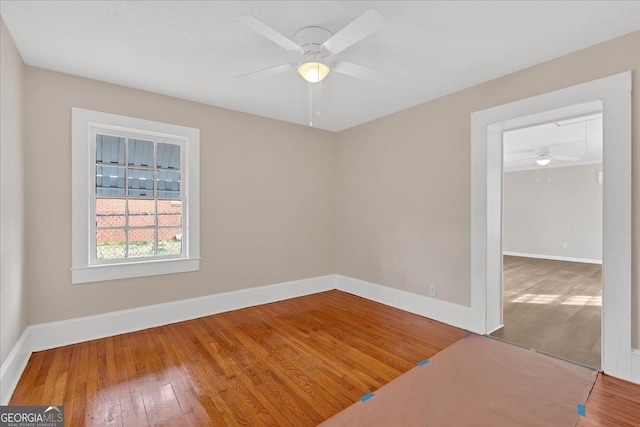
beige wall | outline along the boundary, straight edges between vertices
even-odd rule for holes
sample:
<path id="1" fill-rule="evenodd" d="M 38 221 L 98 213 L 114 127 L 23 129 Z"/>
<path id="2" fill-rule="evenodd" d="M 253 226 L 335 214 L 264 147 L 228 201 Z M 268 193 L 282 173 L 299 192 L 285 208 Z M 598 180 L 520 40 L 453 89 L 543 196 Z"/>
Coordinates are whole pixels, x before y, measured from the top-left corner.
<path id="1" fill-rule="evenodd" d="M 470 305 L 470 113 L 477 111 L 633 69 L 633 84 L 636 89 L 640 84 L 640 31 L 628 35 L 491 81 L 342 132 L 338 136 L 337 169 L 337 202 L 336 264 L 338 273 L 421 294 L 427 294 L 428 283 L 438 284 L 438 298 L 465 305 Z M 640 249 L 640 90 L 633 91 L 633 260 L 633 321 L 634 347 L 640 344 L 640 320 L 638 314 L 640 303 Z"/>
<path id="2" fill-rule="evenodd" d="M 30 287 L 30 323 L 40 323 L 327 274 L 338 273 L 426 295 L 428 283 L 438 284 L 438 298 L 467 305 L 470 299 L 470 144 L 469 113 L 631 69 L 636 87 L 640 65 L 640 31 L 630 35 L 497 79 L 337 134 L 330 133 L 186 101 L 29 67 L 26 71 L 26 207 L 27 281 Z M 71 194 L 70 189 L 70 107 L 79 107 L 200 128 L 202 140 L 201 208 L 202 262 L 200 272 L 111 282 L 70 285 Z M 640 236 L 640 173 L 640 123 L 638 119 L 640 96 L 636 90 L 633 96 L 634 187 L 634 259 L 638 259 Z M 633 272 L 634 346 L 638 346 L 639 277 L 637 260 Z"/>
<path id="3" fill-rule="evenodd" d="M 327 132 L 173 98 L 35 68 L 26 67 L 26 163 L 27 225 L 26 239 L 28 254 L 27 277 L 30 288 L 30 323 L 38 323 L 59 320 L 334 273 L 334 134 Z M 201 265 L 199 272 L 106 282 L 72 285 L 70 273 L 71 261 L 71 107 L 78 107 L 198 128 L 201 132 Z"/>
<path id="4" fill-rule="evenodd" d="M 27 325 L 27 300 L 24 265 L 25 246 L 24 241 L 24 214 L 23 163 L 24 143 L 23 138 L 24 116 L 24 63 L 3 21 L 0 17 L 0 176 L 0 364 L 3 363 Z"/>
<path id="5" fill-rule="evenodd" d="M 593 260 L 602 260 L 602 186 L 598 180 L 598 175 L 602 168 L 600 164 L 554 168 L 540 168 L 538 181 L 536 170 L 504 173 L 503 206 L 503 251 L 530 254 L 588 259 Z M 563 248 L 563 243 L 567 243 L 567 248 Z M 550 173 L 551 180 L 547 179 Z"/>

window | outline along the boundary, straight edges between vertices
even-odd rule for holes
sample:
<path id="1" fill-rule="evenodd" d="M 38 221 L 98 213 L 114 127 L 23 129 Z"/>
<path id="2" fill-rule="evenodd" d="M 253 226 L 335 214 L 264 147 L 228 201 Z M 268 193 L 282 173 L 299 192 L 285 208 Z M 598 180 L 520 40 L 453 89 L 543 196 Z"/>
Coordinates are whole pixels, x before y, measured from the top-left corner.
<path id="1" fill-rule="evenodd" d="M 91 216 L 95 218 L 92 243 L 92 263 L 127 261 L 132 258 L 143 257 L 173 257 L 183 255 L 182 205 L 181 176 L 184 168 L 181 164 L 182 142 L 147 135 L 129 136 L 125 133 L 92 126 L 91 140 L 95 140 L 95 183 Z"/>
<path id="2" fill-rule="evenodd" d="M 199 270 L 199 130 L 185 127 L 74 108 L 72 112 L 73 132 L 72 136 L 73 244 L 72 283 L 78 283 Z"/>

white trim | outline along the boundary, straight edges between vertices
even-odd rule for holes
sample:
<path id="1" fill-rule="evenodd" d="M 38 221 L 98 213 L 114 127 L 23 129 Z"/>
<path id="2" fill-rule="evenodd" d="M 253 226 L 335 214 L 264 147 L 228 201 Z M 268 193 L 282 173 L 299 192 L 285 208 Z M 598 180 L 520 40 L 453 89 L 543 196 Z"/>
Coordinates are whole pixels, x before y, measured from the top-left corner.
<path id="1" fill-rule="evenodd" d="M 602 264 L 602 260 L 582 258 L 560 256 L 540 254 L 521 253 L 519 252 L 503 251 L 503 255 L 531 258 L 540 259 L 545 259 L 563 261 L 583 263 L 594 264 Z"/>
<path id="2" fill-rule="evenodd" d="M 544 168 L 562 168 L 580 166 L 584 166 L 601 164 L 604 162 L 600 159 L 601 160 L 582 161 L 567 163 L 553 164 L 553 162 Z M 533 171 L 539 169 L 535 165 L 533 166 L 528 166 L 522 167 L 515 169 L 505 169 L 503 173 L 513 173 L 527 171 Z"/>
<path id="3" fill-rule="evenodd" d="M 484 332 L 475 328 L 472 308 L 340 275 L 328 275 L 265 286 L 154 305 L 85 317 L 28 326 L 0 368 L 0 406 L 8 403 L 32 352 L 39 351 L 164 325 L 262 304 L 270 303 L 336 289 L 393 307 L 478 333 Z M 632 381 L 640 384 L 640 350 L 633 350 L 634 366 Z"/>
<path id="4" fill-rule="evenodd" d="M 105 280 L 113 280 L 149 276 L 179 273 L 184 272 L 199 271 L 199 258 L 179 259 L 149 260 L 132 263 L 104 264 L 75 268 L 72 268 L 73 284 L 86 283 Z"/>
<path id="5" fill-rule="evenodd" d="M 200 182 L 200 129 L 76 108 L 72 108 L 72 261 L 71 276 L 73 284 L 163 274 L 177 273 L 199 270 L 200 250 Z M 163 259 L 158 257 L 118 263 L 105 263 L 97 264 L 92 262 L 92 232 L 93 228 L 92 215 L 93 186 L 95 173 L 95 154 L 91 149 L 91 133 L 96 127 L 113 129 L 122 132 L 133 130 L 137 133 L 152 135 L 162 142 L 182 141 L 181 161 L 183 165 L 182 176 L 183 224 L 182 224 L 184 239 L 183 256 Z"/>
<path id="6" fill-rule="evenodd" d="M 487 331 L 486 335 L 490 335 L 499 330 L 503 328 L 504 326 L 505 325 L 501 324 L 496 327 L 488 331 Z"/>
<path id="7" fill-rule="evenodd" d="M 471 113 L 471 305 L 474 317 L 486 331 L 501 324 L 502 305 L 501 221 L 502 182 L 495 177 L 502 174 L 501 147 L 502 143 L 501 132 L 513 126 L 514 120 L 577 105 L 601 100 L 603 106 L 604 158 L 603 219 L 603 295 L 602 368 L 604 372 L 622 379 L 630 379 L 631 375 L 631 146 L 631 72 L 619 74 L 481 111 Z"/>
<path id="8" fill-rule="evenodd" d="M 484 330 L 478 329 L 474 321 L 470 307 L 457 304 L 377 284 L 341 275 L 336 275 L 336 288 L 339 290 L 412 313 L 426 317 L 483 335 Z"/>
<path id="9" fill-rule="evenodd" d="M 284 300 L 335 289 L 335 275 L 317 277 L 299 280 L 188 299 L 85 317 L 28 326 L 0 369 L 0 405 L 6 405 L 10 399 L 12 394 L 32 352 L 39 351 L 164 325 L 211 315 L 239 309 Z"/>
<path id="10" fill-rule="evenodd" d="M 182 300 L 91 316 L 29 326 L 33 351 L 37 351 L 116 335 L 197 318 L 239 309 L 288 299 L 333 289 L 333 276 L 322 276 L 270 285 Z"/>
<path id="11" fill-rule="evenodd" d="M 640 349 L 633 349 L 632 352 L 632 369 L 631 382 L 635 383 L 640 384 Z"/>
<path id="12" fill-rule="evenodd" d="M 20 337 L 7 357 L 0 367 L 0 405 L 8 405 L 9 401 L 18 382 L 23 372 L 26 367 L 32 352 L 30 347 L 28 326 Z"/>

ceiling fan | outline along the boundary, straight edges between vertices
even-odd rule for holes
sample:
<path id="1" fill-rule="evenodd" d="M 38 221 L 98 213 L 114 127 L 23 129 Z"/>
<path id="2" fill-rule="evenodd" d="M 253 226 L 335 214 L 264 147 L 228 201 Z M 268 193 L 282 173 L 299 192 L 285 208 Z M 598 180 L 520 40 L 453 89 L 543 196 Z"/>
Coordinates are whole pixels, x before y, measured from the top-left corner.
<path id="1" fill-rule="evenodd" d="M 582 149 L 574 144 L 564 144 L 564 146 L 555 146 L 521 151 L 517 152 L 505 153 L 505 163 L 518 162 L 532 160 L 539 166 L 546 166 L 550 164 L 552 160 L 560 160 L 574 162 L 583 159 L 586 154 L 586 149 Z"/>
<path id="2" fill-rule="evenodd" d="M 244 25 L 289 51 L 301 55 L 301 60 L 296 63 L 289 63 L 237 76 L 235 78 L 244 78 L 265 76 L 285 72 L 296 69 L 302 78 L 310 83 L 317 83 L 323 80 L 330 72 L 334 72 L 368 80 L 378 80 L 389 77 L 391 73 L 341 60 L 329 60 L 334 56 L 384 27 L 387 23 L 380 13 L 371 8 L 335 34 L 323 28 L 315 26 L 304 27 L 295 34 L 293 41 L 250 14 L 241 15 L 237 19 Z"/>

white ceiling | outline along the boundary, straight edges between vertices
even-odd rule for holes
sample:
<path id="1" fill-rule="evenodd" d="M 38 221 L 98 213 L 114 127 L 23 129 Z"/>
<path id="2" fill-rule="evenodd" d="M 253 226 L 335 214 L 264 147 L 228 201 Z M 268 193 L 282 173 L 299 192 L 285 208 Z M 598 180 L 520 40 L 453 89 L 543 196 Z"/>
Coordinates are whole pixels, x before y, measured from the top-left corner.
<path id="1" fill-rule="evenodd" d="M 583 48 L 640 29 L 640 1 L 403 2 L 307 1 L 289 2 L 95 1 L 0 1 L 0 11 L 26 63 L 30 65 L 306 125 L 309 120 L 308 85 L 294 71 L 252 80 L 235 80 L 234 76 L 286 63 L 297 62 L 299 58 L 240 24 L 235 18 L 244 13 L 252 14 L 290 38 L 303 26 L 322 26 L 334 34 L 369 8 L 374 8 L 387 19 L 387 27 L 340 53 L 336 58 L 392 72 L 395 77 L 383 83 L 373 83 L 334 73 L 330 74 L 322 84 L 320 114 L 313 119 L 314 127 L 339 131 Z"/>
<path id="2" fill-rule="evenodd" d="M 603 149 L 602 114 L 598 113 L 579 117 L 508 131 L 503 134 L 504 166 L 504 172 L 536 169 L 537 165 L 534 159 L 530 158 L 521 160 L 516 160 L 524 157 L 532 157 L 527 154 L 548 152 L 552 153 L 550 167 L 563 167 L 589 164 L 602 163 Z M 555 155 L 572 157 L 578 159 L 572 161 L 554 158 Z"/>

